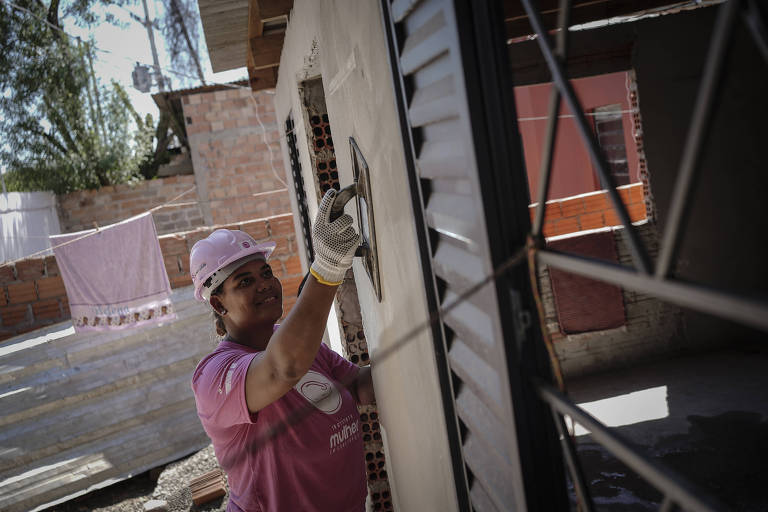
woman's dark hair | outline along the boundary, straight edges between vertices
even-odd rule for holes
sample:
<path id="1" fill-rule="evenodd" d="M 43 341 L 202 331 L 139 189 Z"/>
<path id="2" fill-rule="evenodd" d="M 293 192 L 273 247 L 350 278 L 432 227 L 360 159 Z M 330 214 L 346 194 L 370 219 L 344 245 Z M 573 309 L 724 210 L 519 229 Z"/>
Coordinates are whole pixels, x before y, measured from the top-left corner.
<path id="1" fill-rule="evenodd" d="M 223 316 L 214 310 L 213 312 L 214 316 L 214 325 L 217 335 L 224 337 L 227 333 L 226 327 L 224 321 Z M 220 295 L 223 291 L 223 282 L 210 295 Z"/>

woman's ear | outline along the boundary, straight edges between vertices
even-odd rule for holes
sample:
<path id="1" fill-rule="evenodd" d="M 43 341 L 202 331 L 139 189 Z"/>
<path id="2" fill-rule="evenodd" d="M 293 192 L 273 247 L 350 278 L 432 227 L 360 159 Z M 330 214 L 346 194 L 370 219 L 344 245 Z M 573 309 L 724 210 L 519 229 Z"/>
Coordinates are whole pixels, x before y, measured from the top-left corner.
<path id="1" fill-rule="evenodd" d="M 220 299 L 219 295 L 211 295 L 210 300 L 210 304 L 216 313 L 222 316 L 226 315 L 227 311 Z"/>

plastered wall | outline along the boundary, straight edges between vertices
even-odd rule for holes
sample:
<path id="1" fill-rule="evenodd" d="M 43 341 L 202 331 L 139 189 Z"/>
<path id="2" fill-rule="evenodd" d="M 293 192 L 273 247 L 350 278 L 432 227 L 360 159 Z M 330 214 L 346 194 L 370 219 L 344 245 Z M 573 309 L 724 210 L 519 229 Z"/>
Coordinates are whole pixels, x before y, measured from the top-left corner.
<path id="1" fill-rule="evenodd" d="M 315 183 L 299 89 L 303 81 L 321 76 L 334 139 L 341 187 L 353 182 L 348 138 L 354 136 L 371 170 L 372 203 L 375 214 L 382 288 L 382 303 L 378 302 L 367 274 L 358 260 L 353 267 L 365 332 L 373 366 L 373 375 L 395 508 L 399 510 L 457 510 L 446 430 L 431 334 L 425 330 L 410 338 L 407 344 L 385 359 L 376 356 L 428 318 L 415 228 L 386 50 L 387 46 L 378 5 L 374 2 L 296 0 L 284 41 L 275 100 L 278 122 L 282 125 L 289 114 L 293 114 L 304 183 Z M 308 193 L 310 218 L 314 217 L 318 206 L 312 193 Z M 284 161 L 288 161 L 288 150 L 284 140 L 281 144 Z M 294 220 L 298 224 L 297 208 L 292 197 Z M 353 207 L 347 209 L 355 218 Z"/>

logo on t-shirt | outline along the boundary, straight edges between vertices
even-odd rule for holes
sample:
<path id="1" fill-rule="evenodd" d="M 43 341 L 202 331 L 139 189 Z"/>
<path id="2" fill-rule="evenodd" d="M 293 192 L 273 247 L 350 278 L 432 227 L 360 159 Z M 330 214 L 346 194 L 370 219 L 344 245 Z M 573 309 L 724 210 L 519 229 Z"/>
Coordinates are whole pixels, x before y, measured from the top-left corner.
<path id="1" fill-rule="evenodd" d="M 296 390 L 318 409 L 327 414 L 334 414 L 340 410 L 342 403 L 342 399 L 341 395 L 334 385 L 328 378 L 321 374 L 310 369 L 293 388 Z"/>

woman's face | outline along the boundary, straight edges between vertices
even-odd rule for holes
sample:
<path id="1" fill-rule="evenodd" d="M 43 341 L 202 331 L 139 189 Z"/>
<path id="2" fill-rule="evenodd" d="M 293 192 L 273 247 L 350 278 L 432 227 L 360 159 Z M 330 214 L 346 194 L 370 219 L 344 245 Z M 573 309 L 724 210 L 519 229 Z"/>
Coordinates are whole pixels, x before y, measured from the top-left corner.
<path id="1" fill-rule="evenodd" d="M 241 329 L 253 325 L 268 323 L 274 324 L 283 315 L 282 298 L 282 287 L 279 280 L 275 277 L 269 264 L 264 259 L 257 259 L 246 263 L 233 272 L 223 283 L 223 293 L 216 296 L 227 313 L 224 317 Z"/>

